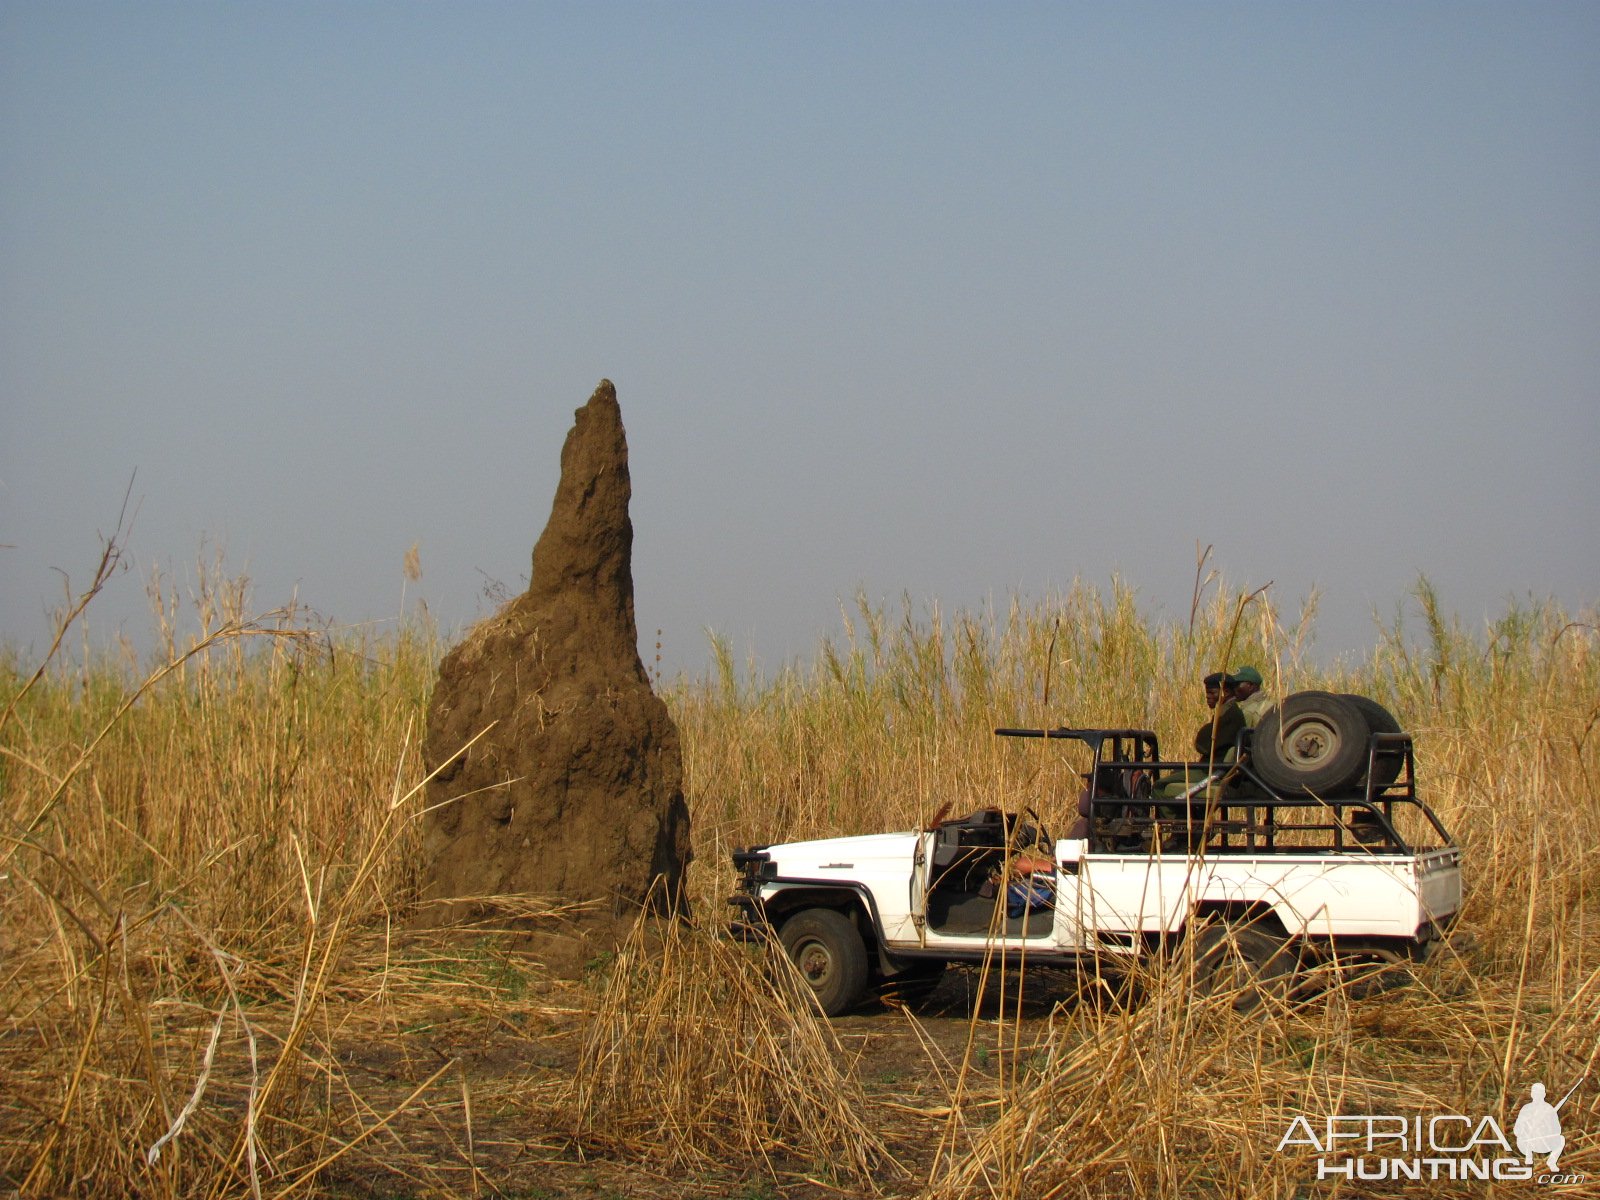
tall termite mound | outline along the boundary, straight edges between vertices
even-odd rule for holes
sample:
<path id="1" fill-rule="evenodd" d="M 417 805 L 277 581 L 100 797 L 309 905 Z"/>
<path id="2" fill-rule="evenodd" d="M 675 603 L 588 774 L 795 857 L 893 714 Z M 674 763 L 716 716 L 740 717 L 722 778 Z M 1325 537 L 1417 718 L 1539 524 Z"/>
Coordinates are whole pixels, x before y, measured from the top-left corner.
<path id="1" fill-rule="evenodd" d="M 527 893 L 603 903 L 612 913 L 649 901 L 653 907 L 679 908 L 690 847 L 679 734 L 662 701 L 653 692 L 638 653 L 631 568 L 630 481 L 626 440 L 614 386 L 604 379 L 576 417 L 561 452 L 561 476 L 548 522 L 533 551 L 530 587 L 481 624 L 445 657 L 429 709 L 424 758 L 429 771 L 442 767 L 428 785 L 424 837 L 424 899 L 439 901 Z"/>

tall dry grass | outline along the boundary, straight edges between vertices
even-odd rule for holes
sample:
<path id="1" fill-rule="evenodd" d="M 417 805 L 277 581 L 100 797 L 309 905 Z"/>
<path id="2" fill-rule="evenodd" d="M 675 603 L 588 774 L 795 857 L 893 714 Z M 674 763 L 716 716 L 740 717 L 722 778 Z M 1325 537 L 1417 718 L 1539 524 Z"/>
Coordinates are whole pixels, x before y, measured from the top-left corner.
<path id="1" fill-rule="evenodd" d="M 1336 1111 L 1491 1112 L 1505 1123 L 1527 1082 L 1600 1079 L 1598 622 L 1543 605 L 1513 607 L 1487 631 L 1460 628 L 1424 582 L 1410 606 L 1416 626 L 1380 629 L 1365 661 L 1328 669 L 1307 654 L 1315 605 L 1291 619 L 1216 578 L 1201 578 L 1188 620 L 1152 622 L 1123 583 L 975 612 L 857 603 L 813 661 L 760 676 L 713 643 L 711 672 L 665 693 L 682 730 L 696 845 L 695 926 L 645 933 L 578 986 L 547 979 L 517 941 L 488 929 L 424 936 L 406 927 L 415 900 L 418 732 L 442 644 L 425 622 L 374 633 L 330 631 L 293 608 L 251 617 L 246 584 L 208 567 L 184 597 L 155 581 L 156 657 L 58 652 L 41 673 L 11 654 L 0 666 L 0 1169 L 26 1195 L 145 1196 L 364 1194 L 581 1194 L 598 1161 L 638 1192 L 694 1196 L 716 1164 L 761 1188 L 814 1186 L 863 1195 L 1301 1195 L 1310 1169 L 1305 1155 L 1274 1150 L 1288 1118 Z M 774 971 L 716 939 L 732 845 L 906 827 L 938 808 L 1030 803 L 1062 823 L 1072 799 L 1059 771 L 991 735 L 996 724 L 1147 725 L 1181 747 L 1199 718 L 1198 675 L 1251 661 L 1276 693 L 1321 686 L 1376 695 L 1416 733 L 1424 793 L 1467 849 L 1466 940 L 1401 991 L 1359 1003 L 1335 987 L 1313 1002 L 1242 1019 L 1164 974 L 1143 981 L 1137 1001 L 1021 1004 L 1018 979 L 954 1041 L 908 1012 L 882 1013 L 877 1028 L 928 1048 L 912 1095 L 862 1085 L 860 1049 L 848 1050 Z M 1600 1175 L 1594 1089 L 1576 1097 L 1565 1164 Z M 488 1043 L 511 1056 L 499 1065 L 475 1057 Z M 533 898 L 521 918 L 560 917 Z"/>
<path id="2" fill-rule="evenodd" d="M 185 603 L 159 577 L 150 583 L 160 651 L 143 664 L 130 651 L 54 660 L 40 673 L 6 665 L 0 743 L 5 822 L 0 828 L 0 988 L 7 1023 L 1 1043 L 0 1168 L 24 1194 L 140 1195 L 287 1194 L 308 1189 L 363 1122 L 358 1110 L 338 1100 L 326 1007 L 351 981 L 351 937 L 365 940 L 407 904 L 414 870 L 409 819 L 417 779 L 417 724 L 438 652 L 428 630 L 411 627 L 389 637 L 331 636 L 291 607 L 255 617 L 245 612 L 248 584 L 203 568 Z"/>
<path id="3" fill-rule="evenodd" d="M 567 1097 L 581 1142 L 687 1170 L 732 1159 L 763 1159 L 779 1148 L 832 1181 L 865 1190 L 876 1179 L 903 1175 L 874 1123 L 866 1096 L 827 1023 L 805 1019 L 810 1004 L 802 980 L 780 955 L 752 954 L 740 943 L 712 937 L 676 921 L 653 928 L 640 924 L 620 952 L 584 1040 Z"/>

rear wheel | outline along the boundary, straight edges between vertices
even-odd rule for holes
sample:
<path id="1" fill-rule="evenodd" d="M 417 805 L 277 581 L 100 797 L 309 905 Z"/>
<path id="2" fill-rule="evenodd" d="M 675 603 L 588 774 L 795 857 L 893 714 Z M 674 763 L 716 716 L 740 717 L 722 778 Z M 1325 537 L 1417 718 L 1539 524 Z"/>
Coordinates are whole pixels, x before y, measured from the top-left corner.
<path id="1" fill-rule="evenodd" d="M 1195 988 L 1200 995 L 1231 998 L 1232 1009 L 1240 1013 L 1254 1011 L 1269 997 L 1280 1001 L 1287 998 L 1293 981 L 1295 956 L 1283 939 L 1259 928 L 1221 921 L 1206 925 L 1198 934 L 1194 950 Z"/>
<path id="2" fill-rule="evenodd" d="M 1325 692 L 1305 691 L 1292 694 L 1263 717 L 1252 743 L 1253 764 L 1260 778 L 1277 791 L 1327 793 L 1355 786 L 1365 771 L 1370 728 L 1360 709 L 1345 697 Z"/>
<path id="3" fill-rule="evenodd" d="M 788 919 L 781 928 L 779 939 L 787 955 L 811 990 L 823 1012 L 829 1017 L 841 1015 L 859 1003 L 868 979 L 869 965 L 865 946 L 858 930 L 846 915 L 834 909 L 814 908 L 801 911 Z"/>
<path id="4" fill-rule="evenodd" d="M 1409 954 L 1389 948 L 1375 948 L 1358 951 L 1338 953 L 1334 961 L 1343 989 L 1352 1000 L 1364 1000 L 1407 985 L 1414 981 L 1412 966 L 1416 960 Z"/>

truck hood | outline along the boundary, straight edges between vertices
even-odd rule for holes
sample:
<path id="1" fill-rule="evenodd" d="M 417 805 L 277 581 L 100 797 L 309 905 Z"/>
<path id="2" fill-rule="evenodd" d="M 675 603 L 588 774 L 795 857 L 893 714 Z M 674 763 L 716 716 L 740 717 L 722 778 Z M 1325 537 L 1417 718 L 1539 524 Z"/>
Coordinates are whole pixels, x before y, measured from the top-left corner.
<path id="1" fill-rule="evenodd" d="M 765 847 L 770 859 L 782 871 L 802 866 L 856 865 L 866 861 L 893 859 L 909 862 L 919 835 L 914 829 L 902 832 L 866 835 L 777 844 Z"/>

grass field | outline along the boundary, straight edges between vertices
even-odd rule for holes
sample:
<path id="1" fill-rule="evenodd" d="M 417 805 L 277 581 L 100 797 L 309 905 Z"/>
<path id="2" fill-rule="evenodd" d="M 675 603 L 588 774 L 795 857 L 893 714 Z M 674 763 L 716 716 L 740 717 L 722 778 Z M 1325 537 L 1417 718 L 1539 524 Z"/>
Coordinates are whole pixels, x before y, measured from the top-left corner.
<path id="1" fill-rule="evenodd" d="M 660 685 L 682 730 L 695 844 L 692 925 L 648 926 L 567 976 L 545 969 L 538 934 L 566 928 L 561 896 L 508 897 L 497 916 L 466 929 L 428 930 L 415 920 L 421 727 L 442 644 L 424 623 L 384 635 L 325 632 L 293 609 L 249 617 L 247 586 L 209 571 L 187 601 L 153 586 L 159 656 L 71 650 L 73 630 L 45 664 L 0 659 L 0 1186 L 39 1196 L 1027 1196 L 1399 1194 L 1400 1185 L 1317 1182 L 1315 1150 L 1279 1144 L 1294 1117 L 1365 1113 L 1492 1115 L 1505 1130 L 1534 1080 L 1558 1096 L 1574 1083 L 1561 1170 L 1600 1178 L 1600 618 L 1544 607 L 1512 608 L 1488 629 L 1460 629 L 1424 583 L 1407 606 L 1416 627 L 1378 630 L 1365 660 L 1329 671 L 1306 653 L 1314 613 L 1291 620 L 1214 579 L 1197 591 L 1191 620 L 1160 626 L 1141 616 L 1130 589 L 1088 589 L 978 613 L 856 605 L 811 663 L 756 677 L 714 641 L 706 677 Z M 906 827 L 941 806 L 1041 804 L 1048 820 L 1071 806 L 1031 757 L 997 745 L 996 724 L 1146 725 L 1181 745 L 1201 715 L 1197 676 L 1246 661 L 1262 668 L 1275 695 L 1312 686 L 1372 694 L 1415 732 L 1424 793 L 1466 850 L 1468 895 L 1456 942 L 1404 987 L 1358 1001 L 1336 988 L 1304 1003 L 1241 1018 L 1169 974 L 1149 977 L 1130 1001 L 1068 977 L 958 974 L 924 1014 L 887 1009 L 830 1023 L 812 1018 L 788 975 L 716 934 L 733 879 L 725 854 L 736 844 Z M 1487 1184 L 1444 1180 L 1405 1185 L 1420 1195 L 1482 1195 Z"/>

